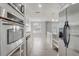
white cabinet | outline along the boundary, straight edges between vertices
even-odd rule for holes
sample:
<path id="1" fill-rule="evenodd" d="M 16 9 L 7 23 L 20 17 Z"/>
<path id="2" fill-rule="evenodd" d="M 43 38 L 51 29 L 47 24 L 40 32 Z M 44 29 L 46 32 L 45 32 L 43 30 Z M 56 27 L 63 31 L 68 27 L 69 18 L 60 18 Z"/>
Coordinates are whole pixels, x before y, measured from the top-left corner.
<path id="1" fill-rule="evenodd" d="M 13 50 L 11 51 L 13 52 L 9 52 L 11 53 L 7 56 L 24 56 L 24 44 L 22 43 Z"/>
<path id="2" fill-rule="evenodd" d="M 28 36 L 27 34 L 26 41 L 27 41 L 26 44 L 26 55 L 29 56 L 31 55 L 31 53 L 33 46 L 33 40 L 31 36 L 31 34 L 29 34 Z"/>

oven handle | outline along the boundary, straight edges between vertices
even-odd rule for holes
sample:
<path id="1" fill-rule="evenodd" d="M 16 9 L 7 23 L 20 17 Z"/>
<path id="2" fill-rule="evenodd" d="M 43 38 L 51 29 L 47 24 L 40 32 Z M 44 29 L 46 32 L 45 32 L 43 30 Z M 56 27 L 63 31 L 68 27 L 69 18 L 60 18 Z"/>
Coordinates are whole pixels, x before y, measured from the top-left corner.
<path id="1" fill-rule="evenodd" d="M 3 19 L 9 21 L 20 24 L 25 25 L 21 23 L 10 19 L 9 18 L 1 17 L 0 15 L 0 19 Z"/>

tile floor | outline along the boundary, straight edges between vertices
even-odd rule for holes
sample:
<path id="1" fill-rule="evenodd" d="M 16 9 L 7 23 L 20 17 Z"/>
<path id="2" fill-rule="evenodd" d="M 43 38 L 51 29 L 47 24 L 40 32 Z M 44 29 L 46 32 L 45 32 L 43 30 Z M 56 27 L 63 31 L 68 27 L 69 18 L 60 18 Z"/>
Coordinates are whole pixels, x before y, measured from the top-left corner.
<path id="1" fill-rule="evenodd" d="M 54 49 L 53 51 L 53 47 L 52 49 L 51 46 L 47 44 L 46 36 L 45 38 L 43 35 L 39 34 L 34 34 L 33 39 L 33 46 L 30 56 L 57 56 L 57 53 Z"/>

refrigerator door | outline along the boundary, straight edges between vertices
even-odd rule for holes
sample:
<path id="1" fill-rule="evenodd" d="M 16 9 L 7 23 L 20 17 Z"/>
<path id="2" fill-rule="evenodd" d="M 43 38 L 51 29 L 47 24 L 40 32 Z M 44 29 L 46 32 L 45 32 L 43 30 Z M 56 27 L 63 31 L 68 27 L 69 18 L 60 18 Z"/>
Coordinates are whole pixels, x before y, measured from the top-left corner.
<path id="1" fill-rule="evenodd" d="M 75 4 L 71 6 L 68 8 L 68 20 L 70 24 L 71 29 L 70 32 L 71 33 L 70 40 L 69 47 L 67 51 L 67 55 L 72 55 L 77 56 L 78 55 L 79 57 L 79 4 Z"/>
<path id="2" fill-rule="evenodd" d="M 67 53 L 67 56 L 79 56 L 79 4 L 75 4 L 71 5 L 71 6 L 67 8 L 67 16 L 69 22 L 70 28 L 70 41 L 69 45 L 67 49 L 67 52 L 66 50 L 65 46 L 64 46 L 63 41 L 60 40 L 59 46 L 61 47 L 59 48 L 63 47 L 61 48 L 63 49 L 59 49 L 59 56 L 60 55 L 65 55 Z M 65 15 L 66 17 L 65 12 L 66 10 L 65 10 L 61 12 L 60 13 L 59 17 L 60 15 L 59 19 L 60 17 L 60 26 L 63 27 L 63 24 L 66 18 Z M 60 52 L 60 50 L 62 50 L 62 52 Z M 64 53 L 62 53 L 63 51 Z M 64 51 L 65 51 L 66 52 L 64 52 Z M 63 46 L 62 46 L 62 45 L 63 45 Z"/>

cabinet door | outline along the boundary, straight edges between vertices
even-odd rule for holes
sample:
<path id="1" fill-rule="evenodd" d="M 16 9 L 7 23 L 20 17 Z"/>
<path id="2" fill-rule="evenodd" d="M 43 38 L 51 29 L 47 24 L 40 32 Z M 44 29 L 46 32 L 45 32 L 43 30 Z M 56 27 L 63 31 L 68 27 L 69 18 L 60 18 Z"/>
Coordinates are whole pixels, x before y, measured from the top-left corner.
<path id="1" fill-rule="evenodd" d="M 70 26 L 70 41 L 68 50 L 67 55 L 79 55 L 79 4 L 75 4 L 73 5 L 69 7 L 68 7 L 67 12 L 68 16 L 67 14 L 68 17 L 68 19 Z"/>
<path id="2" fill-rule="evenodd" d="M 20 48 L 19 48 L 10 56 L 20 56 Z"/>
<path id="3" fill-rule="evenodd" d="M 31 37 L 32 36 L 30 36 L 28 37 L 27 38 L 27 54 L 28 56 L 31 55 L 32 47 L 33 43 L 32 45 L 33 41 Z"/>

